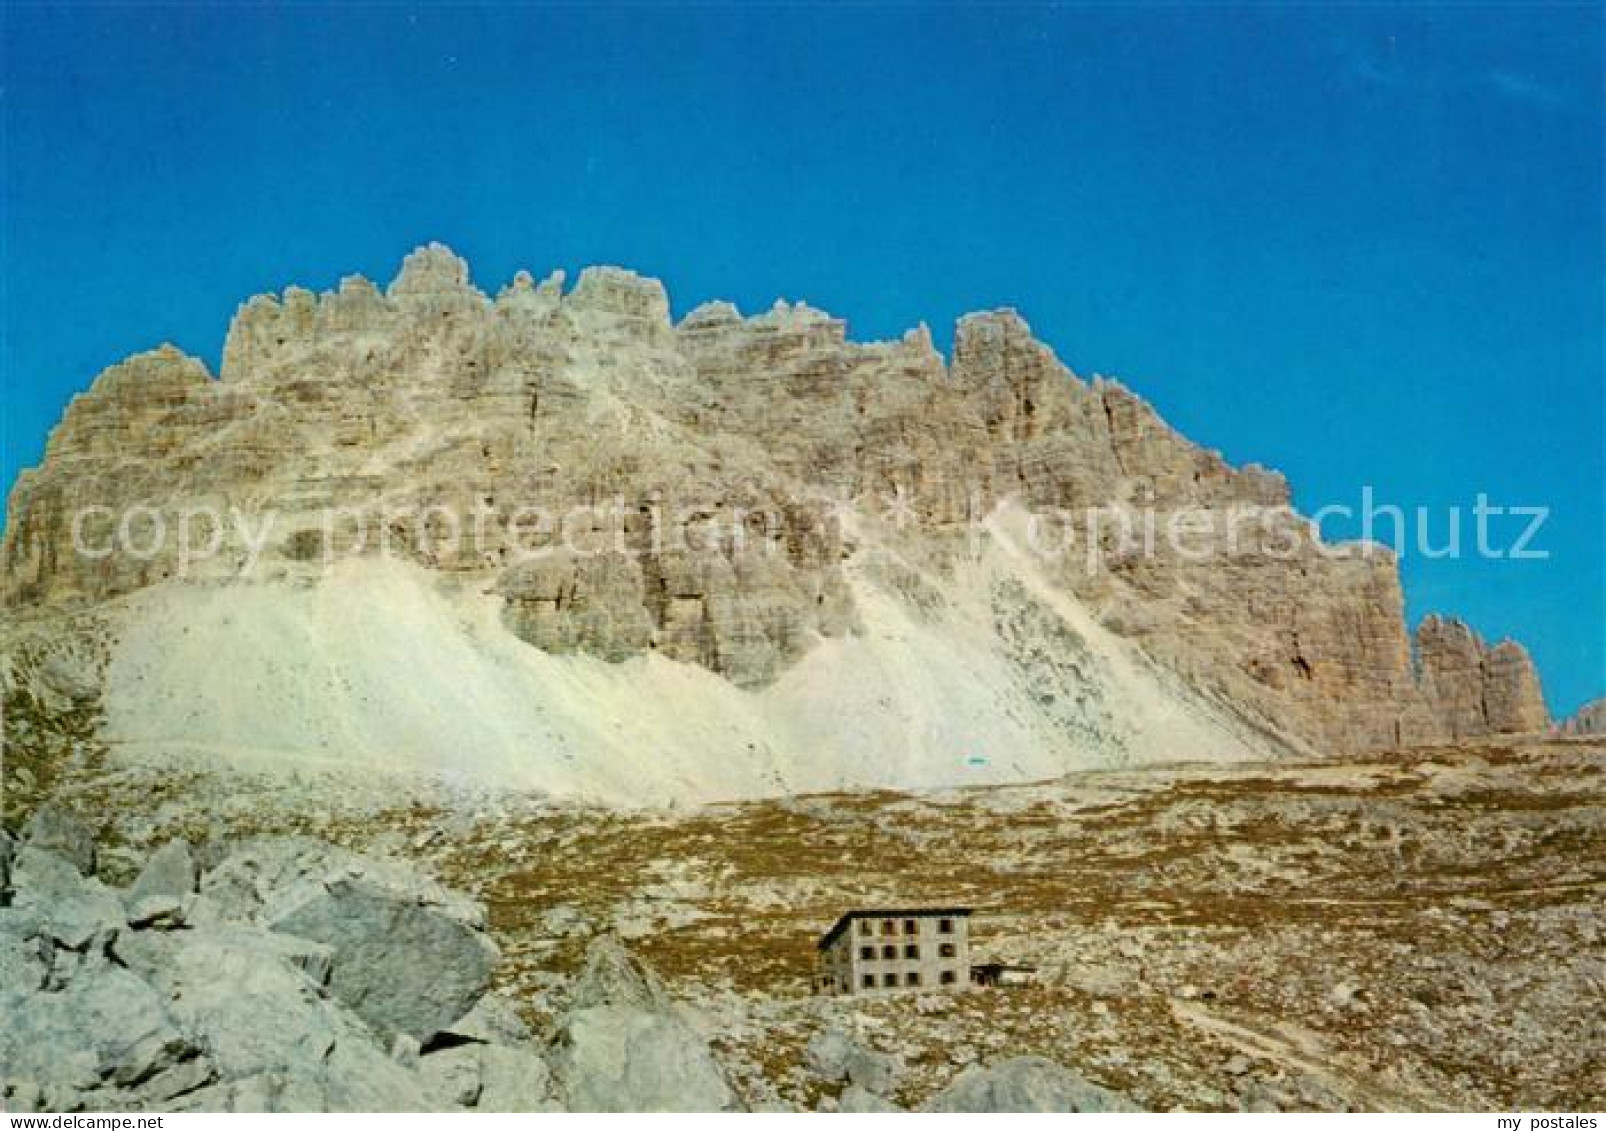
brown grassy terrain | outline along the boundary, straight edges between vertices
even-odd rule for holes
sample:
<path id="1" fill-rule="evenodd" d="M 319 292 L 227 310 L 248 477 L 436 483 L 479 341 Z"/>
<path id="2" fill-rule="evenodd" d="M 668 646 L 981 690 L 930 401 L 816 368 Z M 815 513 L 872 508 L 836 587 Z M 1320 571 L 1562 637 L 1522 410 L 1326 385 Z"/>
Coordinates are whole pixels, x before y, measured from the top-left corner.
<path id="1" fill-rule="evenodd" d="M 1601 744 L 1533 740 L 1325 763 L 1085 773 L 1053 783 L 908 796 L 889 793 L 819 796 L 662 813 L 577 809 L 506 797 L 441 802 L 420 791 L 404 805 L 373 806 L 329 783 L 253 780 L 220 787 L 209 775 L 85 774 L 68 792 L 108 816 L 135 847 L 178 833 L 215 841 L 258 831 L 304 831 L 363 848 L 413 856 L 485 901 L 505 956 L 499 980 L 539 1026 L 564 1007 L 565 980 L 596 933 L 614 929 L 707 1019 L 707 1028 L 750 1100 L 817 1104 L 822 1086 L 798 1066 L 808 1036 L 832 1023 L 904 1058 L 898 1098 L 915 1103 L 968 1062 L 1032 1053 L 1053 1057 L 1151 1107 L 1598 1108 L 1606 1103 L 1601 1002 L 1606 991 L 1606 777 Z M 808 997 L 815 938 L 848 906 L 924 903 L 969 903 L 978 954 L 1037 965 L 1039 981 L 1026 988 L 866 999 Z"/>

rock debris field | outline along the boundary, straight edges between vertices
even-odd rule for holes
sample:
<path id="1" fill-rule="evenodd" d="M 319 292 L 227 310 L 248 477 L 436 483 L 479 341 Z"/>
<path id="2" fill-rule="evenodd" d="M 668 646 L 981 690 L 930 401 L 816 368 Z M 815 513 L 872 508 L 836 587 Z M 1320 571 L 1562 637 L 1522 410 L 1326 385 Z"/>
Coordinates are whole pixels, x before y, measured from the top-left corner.
<path id="1" fill-rule="evenodd" d="M 329 777 L 187 774 L 137 766 L 70 777 L 5 848 L 4 981 L 6 1105 L 15 1109 L 419 1108 L 941 1110 L 1598 1108 L 1606 1101 L 1599 1002 L 1606 985 L 1606 823 L 1599 742 L 1558 740 L 1435 748 L 1406 755 L 1306 764 L 1168 767 L 1084 773 L 1045 783 L 933 792 L 833 794 L 675 810 L 593 809 L 507 792 L 453 793 Z M 1036 966 L 1025 987 L 826 998 L 808 994 L 814 939 L 846 907 L 915 902 L 969 903 L 976 958 Z"/>

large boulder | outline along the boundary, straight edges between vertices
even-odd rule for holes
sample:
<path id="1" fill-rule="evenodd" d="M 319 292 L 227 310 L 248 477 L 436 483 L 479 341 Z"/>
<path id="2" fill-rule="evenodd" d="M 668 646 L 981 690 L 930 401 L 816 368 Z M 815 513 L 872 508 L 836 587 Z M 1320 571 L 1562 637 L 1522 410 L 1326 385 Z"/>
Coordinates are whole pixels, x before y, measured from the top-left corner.
<path id="1" fill-rule="evenodd" d="M 510 1000 L 496 993 L 488 993 L 478 1001 L 470 1011 L 441 1030 L 439 1036 L 446 1042 L 473 1042 L 485 1044 L 525 1045 L 531 1038 L 531 1032 Z"/>
<path id="2" fill-rule="evenodd" d="M 187 845 L 176 841 L 156 853 L 127 892 L 109 888 L 64 857 L 27 843 L 15 855 L 13 903 L 0 909 L 0 1098 L 8 1110 L 392 1111 L 471 1106 L 481 1111 L 551 1107 L 547 1065 L 527 1045 L 527 1032 L 509 1004 L 481 996 L 496 951 L 473 924 L 478 906 L 437 887 L 398 868 L 304 842 L 247 852 L 210 884 L 211 896 L 196 893 L 196 867 Z M 453 1028 L 440 1046 L 419 1057 L 418 1035 Z M 392 1043 L 412 1057 L 391 1055 Z"/>
<path id="3" fill-rule="evenodd" d="M 218 1082 L 191 1092 L 161 1110 L 203 1113 L 287 1113 L 431 1110 L 415 1082 L 404 1074 L 401 1086 L 393 1093 L 370 1087 L 332 1071 L 321 1078 L 310 1078 L 292 1071 L 268 1071 L 237 1079 Z"/>
<path id="4" fill-rule="evenodd" d="M 570 1014 L 556 1056 L 557 1074 L 570 1111 L 620 1112 L 635 1111 L 711 1112 L 737 1110 L 737 1099 L 703 1043 L 675 1015 L 615 1006 L 597 1006 Z"/>
<path id="5" fill-rule="evenodd" d="M 581 971 L 572 984 L 569 997 L 569 1009 L 578 1010 L 604 1005 L 633 1008 L 653 1012 L 665 1012 L 672 1009 L 672 1000 L 655 973 L 632 955 L 616 935 L 603 935 L 592 941 L 587 949 Z"/>
<path id="6" fill-rule="evenodd" d="M 811 1038 L 804 1050 L 804 1064 L 817 1075 L 830 1082 L 845 1082 L 873 1093 L 884 1094 L 890 1090 L 901 1065 L 896 1057 L 865 1048 L 836 1027 L 823 1029 Z"/>
<path id="7" fill-rule="evenodd" d="M 75 963 L 63 986 L 47 989 L 7 983 L 0 987 L 0 1077 L 9 1087 L 24 1081 L 36 1089 L 38 1105 L 73 1111 L 83 1106 L 126 1106 L 123 1094 L 200 1057 L 201 1050 L 170 1016 L 166 999 L 141 979 L 102 958 Z M 108 1097 L 104 1104 L 92 1099 L 97 1094 Z"/>
<path id="8" fill-rule="evenodd" d="M 488 1044 L 477 1046 L 482 1089 L 475 1105 L 476 1110 L 490 1112 L 556 1111 L 561 1109 L 551 1094 L 551 1074 L 546 1062 L 530 1050 Z"/>
<path id="9" fill-rule="evenodd" d="M 421 1083 L 430 1099 L 439 1106 L 464 1108 L 484 1112 L 522 1112 L 559 1110 L 551 1095 L 551 1075 L 546 1062 L 529 1049 L 471 1042 L 427 1053 L 420 1058 L 418 1072 Z"/>
<path id="10" fill-rule="evenodd" d="M 161 922 L 176 924 L 182 920 L 184 910 L 196 890 L 198 871 L 188 842 L 174 839 L 152 855 L 125 896 L 129 924 L 139 926 Z"/>
<path id="11" fill-rule="evenodd" d="M 62 857 L 72 863 L 80 873 L 87 875 L 94 873 L 96 862 L 95 831 L 82 819 L 70 811 L 57 805 L 47 804 L 36 810 L 25 827 L 23 841 L 30 847 Z"/>
<path id="12" fill-rule="evenodd" d="M 429 1099 L 438 1106 L 486 1112 L 518 1112 L 562 1110 L 553 1097 L 550 1068 L 531 1043 L 531 1034 L 510 1001 L 492 992 L 483 996 L 467 1014 L 442 1030 L 436 1037 L 434 1048 L 424 1050 L 417 1067 L 419 1078 Z"/>
<path id="13" fill-rule="evenodd" d="M 53 938 L 42 922 L 32 913 L 11 908 L 0 908 L 0 987 L 6 990 L 29 991 L 41 988 L 47 981 L 53 961 L 55 946 Z"/>
<path id="14" fill-rule="evenodd" d="M 949 1085 L 925 1103 L 923 1110 L 931 1112 L 997 1113 L 1038 1112 L 1129 1112 L 1142 1110 L 1119 1094 L 1091 1083 L 1057 1063 L 1040 1057 L 1019 1057 L 984 1066 L 972 1066 L 961 1071 Z"/>
<path id="15" fill-rule="evenodd" d="M 261 1102 L 260 1110 L 419 1110 L 428 1106 L 415 1076 L 387 1056 L 363 1023 L 326 995 L 316 983 L 284 956 L 275 940 L 253 927 L 219 927 L 206 930 L 172 932 L 155 936 L 160 959 L 150 966 L 149 981 L 167 998 L 172 1015 L 187 1030 L 199 1033 L 224 1082 L 235 1082 L 233 1093 L 213 1095 L 219 1105 Z M 258 1080 L 248 1087 L 247 1098 L 240 1095 L 238 1081 Z"/>
<path id="16" fill-rule="evenodd" d="M 560 1033 L 553 1062 L 561 1094 L 572 1111 L 679 1111 L 702 1112 L 739 1110 L 738 1100 L 702 1038 L 688 1026 L 653 973 L 627 953 L 615 938 L 605 937 L 591 944 L 584 969 L 573 987 L 571 1007 Z"/>
<path id="17" fill-rule="evenodd" d="M 499 952 L 484 932 L 484 907 L 398 862 L 363 856 L 305 837 L 262 837 L 239 844 L 201 878 L 198 895 L 187 916 L 196 923 L 245 921 L 328 948 L 328 989 L 388 1040 L 402 1033 L 421 1043 L 468 1014 L 486 991 Z"/>
<path id="18" fill-rule="evenodd" d="M 329 991 L 383 1035 L 408 1034 L 422 1043 L 469 1012 L 488 988 L 499 954 L 489 937 L 437 909 L 399 896 L 367 880 L 342 880 L 314 893 L 271 919 L 271 929 L 326 945 L 333 953 Z"/>
<path id="19" fill-rule="evenodd" d="M 323 944 L 241 924 L 215 923 L 183 934 L 182 939 L 203 939 L 257 953 L 287 964 L 315 987 L 326 988 L 332 967 L 333 951 Z M 121 965 L 148 980 L 159 980 L 174 960 L 174 941 L 163 932 L 154 930 L 133 930 L 120 933 L 112 944 L 111 954 Z"/>
<path id="20" fill-rule="evenodd" d="M 57 854 L 41 850 L 30 843 L 17 854 L 12 871 L 14 893 L 11 907 L 16 912 L 36 919 L 55 944 L 73 951 L 94 950 L 92 944 L 109 942 L 124 922 L 123 904 L 117 893 L 99 881 L 82 873 L 75 862 Z"/>
<path id="21" fill-rule="evenodd" d="M 418 873 L 412 866 L 396 861 L 364 856 L 305 836 L 252 838 L 235 846 L 202 877 L 195 916 L 269 923 L 320 890 L 342 880 L 361 880 L 401 898 L 432 908 L 477 930 L 485 928 L 484 906 Z"/>

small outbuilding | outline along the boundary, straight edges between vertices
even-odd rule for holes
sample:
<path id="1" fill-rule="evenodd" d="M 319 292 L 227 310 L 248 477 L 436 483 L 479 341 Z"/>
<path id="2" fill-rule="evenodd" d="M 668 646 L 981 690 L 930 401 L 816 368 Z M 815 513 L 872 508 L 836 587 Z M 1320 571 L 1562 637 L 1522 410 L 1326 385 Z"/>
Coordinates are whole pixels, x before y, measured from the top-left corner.
<path id="1" fill-rule="evenodd" d="M 986 962 L 972 965 L 970 969 L 970 979 L 973 985 L 987 987 L 1006 987 L 1030 984 L 1036 977 L 1036 967 L 1031 966 L 998 962 Z"/>

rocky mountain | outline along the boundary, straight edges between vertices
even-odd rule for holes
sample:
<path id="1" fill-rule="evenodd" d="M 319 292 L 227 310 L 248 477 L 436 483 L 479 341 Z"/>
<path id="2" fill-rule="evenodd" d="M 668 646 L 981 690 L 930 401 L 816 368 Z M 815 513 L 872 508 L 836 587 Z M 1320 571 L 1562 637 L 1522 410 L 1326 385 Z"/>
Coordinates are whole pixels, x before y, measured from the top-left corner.
<path id="1" fill-rule="evenodd" d="M 1583 705 L 1570 717 L 1558 724 L 1559 731 L 1565 735 L 1587 736 L 1606 735 L 1606 698 L 1598 698 Z"/>
<path id="2" fill-rule="evenodd" d="M 463 260 L 436 244 L 414 251 L 385 291 L 356 276 L 324 295 L 297 288 L 245 303 L 228 331 L 220 375 L 168 345 L 111 367 L 71 404 L 37 467 L 11 491 L 0 578 L 12 655 L 69 616 L 98 617 L 106 735 L 130 748 L 227 751 L 241 757 L 386 759 L 615 796 L 753 794 L 841 784 L 933 784 L 1049 775 L 1077 765 L 1358 751 L 1543 729 L 1549 724 L 1535 669 L 1519 643 L 1485 644 L 1465 625 L 1432 617 L 1408 633 L 1396 562 L 1381 548 L 1325 545 L 1291 506 L 1283 477 L 1254 465 L 1238 468 L 1176 433 L 1140 398 L 1114 380 L 1078 378 L 1008 309 L 963 317 L 946 360 L 922 326 L 895 342 L 853 343 L 840 319 L 786 302 L 752 318 L 714 302 L 674 323 L 662 285 L 618 268 L 587 268 L 573 287 L 521 273 L 493 299 L 474 287 Z"/>

